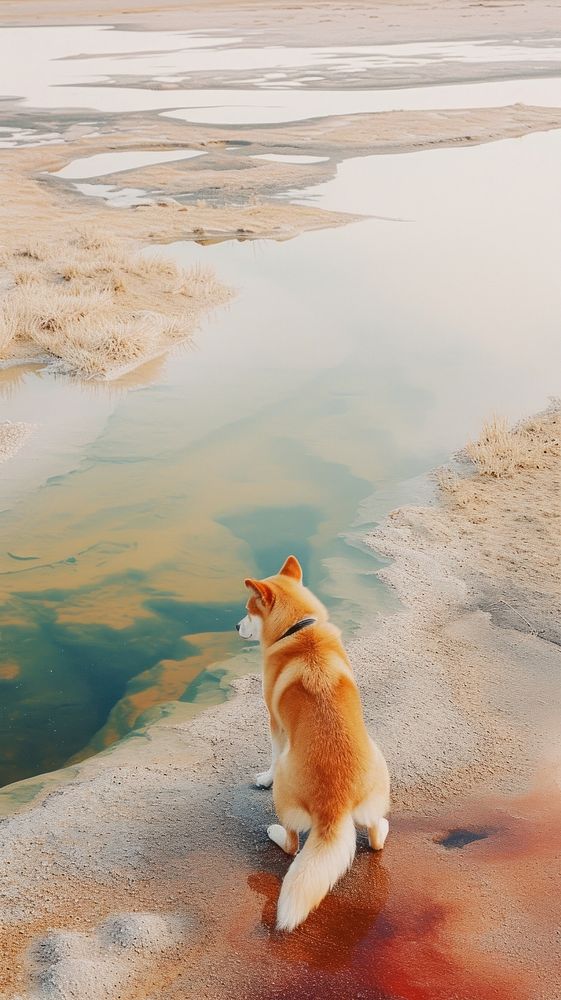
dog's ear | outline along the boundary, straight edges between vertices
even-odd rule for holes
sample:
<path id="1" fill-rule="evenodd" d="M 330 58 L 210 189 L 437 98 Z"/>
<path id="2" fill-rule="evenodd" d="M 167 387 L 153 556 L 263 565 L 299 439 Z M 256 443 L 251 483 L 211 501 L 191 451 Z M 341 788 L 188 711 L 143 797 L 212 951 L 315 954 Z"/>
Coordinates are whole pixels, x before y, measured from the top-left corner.
<path id="1" fill-rule="evenodd" d="M 250 578 L 244 580 L 244 582 L 246 587 L 254 592 L 255 594 L 261 601 L 265 607 L 272 607 L 274 600 L 274 596 L 272 588 L 267 583 Z"/>
<path id="2" fill-rule="evenodd" d="M 279 572 L 279 575 L 286 575 L 300 582 L 302 582 L 303 573 L 300 564 L 295 556 L 290 555 L 286 560 Z"/>

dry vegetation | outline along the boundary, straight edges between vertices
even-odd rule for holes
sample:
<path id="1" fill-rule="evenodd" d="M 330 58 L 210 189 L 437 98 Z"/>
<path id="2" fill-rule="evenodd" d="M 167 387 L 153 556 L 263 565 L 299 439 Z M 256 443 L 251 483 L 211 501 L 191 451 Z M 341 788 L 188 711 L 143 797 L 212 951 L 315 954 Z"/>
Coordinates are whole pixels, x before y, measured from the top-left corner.
<path id="1" fill-rule="evenodd" d="M 555 435 L 547 435 L 544 439 L 538 431 L 544 425 L 537 419 L 511 429 L 505 419 L 496 415 L 484 424 L 479 438 L 467 445 L 466 452 L 481 474 L 497 478 L 511 475 L 518 469 L 534 469 L 547 467 L 552 455 L 559 456 L 559 442 Z"/>
<path id="2" fill-rule="evenodd" d="M 561 411 L 557 404 L 549 410 L 524 423 L 510 428 L 505 418 L 496 415 L 484 423 L 479 439 L 468 443 L 461 457 L 467 459 L 474 475 L 464 477 L 447 467 L 438 471 L 437 480 L 442 491 L 452 497 L 459 505 L 466 505 L 473 499 L 476 482 L 483 480 L 510 478 L 519 472 L 546 469 L 560 469 L 561 447 Z"/>
<path id="3" fill-rule="evenodd" d="M 162 352 L 191 334 L 205 311 L 228 300 L 232 292 L 216 280 L 212 272 L 196 268 L 186 273 L 168 259 L 143 256 L 132 241 L 115 239 L 94 233 L 78 234 L 64 242 L 29 242 L 5 257 L 3 265 L 10 276 L 10 285 L 0 305 L 0 356 L 6 359 L 44 359 L 55 370 L 88 378 L 110 378 Z"/>

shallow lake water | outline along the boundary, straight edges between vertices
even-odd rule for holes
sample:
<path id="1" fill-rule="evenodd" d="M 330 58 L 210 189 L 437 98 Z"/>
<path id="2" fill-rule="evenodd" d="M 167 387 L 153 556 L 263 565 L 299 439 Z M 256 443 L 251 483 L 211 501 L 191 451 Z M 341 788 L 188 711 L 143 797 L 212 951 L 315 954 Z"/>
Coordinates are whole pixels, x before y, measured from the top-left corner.
<path id="1" fill-rule="evenodd" d="M 491 82 L 373 90 L 289 90 L 278 86 L 274 89 L 182 89 L 161 90 L 105 85 L 65 86 L 63 94 L 56 87 L 31 93 L 22 107 L 44 110 L 58 108 L 63 100 L 65 109 L 84 109 L 110 115 L 130 112 L 159 111 L 165 116 L 195 123 L 231 125 L 282 123 L 322 117 L 399 110 L 419 110 L 492 107 L 503 106 L 518 102 L 558 108 L 561 104 L 561 78 L 553 77 L 549 79 L 522 79 Z"/>
<path id="2" fill-rule="evenodd" d="M 561 38 L 512 43 L 498 39 L 340 47 L 250 47 L 251 37 L 212 36 L 199 33 L 131 31 L 102 26 L 3 27 L 0 31 L 0 93 L 26 114 L 21 130 L 4 137 L 4 144 L 29 143 L 28 126 L 32 111 L 80 109 L 109 115 L 152 110 L 191 122 L 221 124 L 250 124 L 293 121 L 339 114 L 351 114 L 381 111 L 494 106 L 520 102 L 552 106 L 561 106 Z M 550 78 L 514 79 L 433 86 L 384 87 L 384 68 L 400 72 L 407 66 L 430 67 L 448 62 L 453 66 L 510 66 L 513 71 L 523 73 L 524 63 L 535 72 L 550 74 Z M 366 70 L 374 74 L 367 89 L 356 88 Z M 247 77 L 229 79 L 218 74 L 247 69 Z M 198 77 L 204 81 L 199 87 L 180 86 L 185 77 L 197 84 Z M 327 82 L 334 84 L 330 90 L 316 89 Z"/>
<path id="3" fill-rule="evenodd" d="M 387 212 L 394 220 L 375 219 L 281 243 L 226 243 L 209 248 L 179 243 L 165 250 L 183 263 L 209 262 L 240 292 L 230 307 L 208 322 L 193 347 L 165 360 L 153 384 L 125 389 L 83 387 L 20 368 L 4 373 L 5 412 L 15 419 L 35 419 L 43 423 L 28 448 L 8 465 L 1 489 L 3 536 L 8 542 L 0 558 L 5 662 L 0 736 L 3 782 L 55 767 L 79 752 L 109 744 L 162 702 L 224 697 L 225 671 L 236 668 L 240 642 L 232 627 L 242 611 L 244 575 L 273 573 L 289 550 L 301 557 L 310 584 L 328 601 L 337 620 L 350 632 L 366 613 L 372 619 L 392 598 L 373 575 L 378 562 L 360 549 L 360 531 L 349 526 L 374 520 L 397 502 L 416 497 L 416 478 L 449 456 L 493 409 L 514 417 L 541 407 L 558 387 L 558 317 L 561 304 L 557 268 L 560 253 L 558 168 L 561 158 L 558 134 L 465 149 L 351 160 L 341 166 L 336 180 L 301 196 L 333 208 Z"/>
<path id="4" fill-rule="evenodd" d="M 231 305 L 208 320 L 192 345 L 138 372 L 122 386 L 83 386 L 31 369 L 16 368 L 0 373 L 3 418 L 37 421 L 35 437 L 4 469 L 0 483 L 1 549 L 0 780 L 2 784 L 60 766 L 76 756 L 105 747 L 174 701 L 202 704 L 225 697 L 229 676 L 258 665 L 258 651 L 245 652 L 233 627 L 243 611 L 245 575 L 273 573 L 291 550 L 300 556 L 308 582 L 318 591 L 347 635 L 395 603 L 374 573 L 381 563 L 363 549 L 361 535 L 393 506 L 429 495 L 425 474 L 479 430 L 482 419 L 495 410 L 514 418 L 542 407 L 559 388 L 559 230 L 561 145 L 558 132 L 476 147 L 357 159 L 341 163 L 334 181 L 291 195 L 301 201 L 373 216 L 347 227 L 304 235 L 288 242 L 233 242 L 204 247 L 180 242 L 164 250 L 183 264 L 209 263 L 239 292 Z M 513 81 L 508 86 L 536 84 L 554 96 L 561 81 Z M 458 90 L 457 100 L 471 106 L 473 87 Z"/>
<path id="5" fill-rule="evenodd" d="M 543 71 L 561 69 L 561 37 L 513 42 L 497 39 L 329 47 L 252 45 L 252 36 L 206 35 L 200 32 L 133 31 L 107 26 L 79 26 L 11 27 L 0 29 L 0 94 L 24 96 L 29 104 L 39 107 L 48 99 L 50 106 L 64 106 L 67 100 L 56 93 L 56 87 L 100 84 L 116 76 L 135 78 L 147 77 L 157 82 L 174 82 L 185 74 L 233 72 L 243 71 L 252 85 L 277 87 L 290 70 L 300 70 L 296 83 L 316 82 L 325 78 L 338 79 L 343 87 L 368 70 L 390 66 L 402 70 L 412 66 L 425 67 L 434 64 L 537 64 Z"/>
<path id="6" fill-rule="evenodd" d="M 202 156 L 204 152 L 178 149 L 176 150 L 142 151 L 119 151 L 108 153 L 102 153 L 80 158 L 69 163 L 62 169 L 52 175 L 70 179 L 82 179 L 95 178 L 116 172 L 125 171 L 164 162 L 170 162 Z"/>

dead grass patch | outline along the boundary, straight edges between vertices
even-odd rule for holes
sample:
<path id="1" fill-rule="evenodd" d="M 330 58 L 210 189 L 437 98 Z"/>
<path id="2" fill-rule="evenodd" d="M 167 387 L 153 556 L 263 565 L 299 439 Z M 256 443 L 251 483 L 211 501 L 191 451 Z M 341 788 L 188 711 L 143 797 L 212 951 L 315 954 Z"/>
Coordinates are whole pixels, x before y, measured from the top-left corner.
<path id="1" fill-rule="evenodd" d="M 478 439 L 467 444 L 466 451 L 467 455 L 476 466 L 480 474 L 496 478 L 511 476 L 519 469 L 535 469 L 545 467 L 549 462 L 552 454 L 559 454 L 559 442 L 555 435 L 543 435 L 543 421 L 537 419 L 511 429 L 505 418 L 495 415 L 485 423 Z"/>
<path id="2" fill-rule="evenodd" d="M 556 403 L 549 411 L 511 428 L 505 418 L 495 415 L 485 422 L 478 440 L 469 442 L 462 454 L 469 462 L 472 475 L 463 476 L 449 466 L 437 470 L 436 477 L 440 490 L 453 498 L 458 505 L 465 506 L 472 500 L 478 482 L 484 480 L 507 479 L 523 472 L 551 468 L 558 464 L 561 457 L 561 410 Z"/>
<path id="3" fill-rule="evenodd" d="M 142 362 L 192 334 L 203 314 L 213 307 L 226 302 L 233 293 L 214 278 L 212 271 L 196 267 L 187 272 L 167 258 L 142 256 L 134 241 L 111 238 L 95 232 L 77 234 L 63 243 L 24 245 L 2 261 L 13 282 L 0 303 L 0 355 L 4 358 L 42 358 L 57 370 L 85 378 L 108 378 Z"/>

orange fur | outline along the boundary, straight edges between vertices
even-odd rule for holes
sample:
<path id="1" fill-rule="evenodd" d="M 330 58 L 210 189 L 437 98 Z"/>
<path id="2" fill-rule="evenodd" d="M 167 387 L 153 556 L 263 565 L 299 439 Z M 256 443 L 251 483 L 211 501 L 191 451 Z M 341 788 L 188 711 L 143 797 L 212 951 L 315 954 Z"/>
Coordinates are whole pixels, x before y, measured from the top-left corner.
<path id="1" fill-rule="evenodd" d="M 269 827 L 269 834 L 288 854 L 297 851 L 297 833 L 312 829 L 305 846 L 285 877 L 279 900 L 276 926 L 289 931 L 303 921 L 352 862 L 355 846 L 354 822 L 367 827 L 372 848 L 382 848 L 388 828 L 385 816 L 389 809 L 389 776 L 384 757 L 368 735 L 364 722 L 360 697 L 338 628 L 329 622 L 326 608 L 302 583 L 302 573 L 297 560 L 291 555 L 277 575 L 262 581 L 247 579 L 246 586 L 252 591 L 247 606 L 250 615 L 261 619 L 261 641 L 263 652 L 263 689 L 270 720 L 274 754 L 270 772 L 260 776 L 262 785 L 272 775 L 275 810 L 283 826 Z M 317 622 L 283 639 L 284 631 L 308 616 Z"/>

